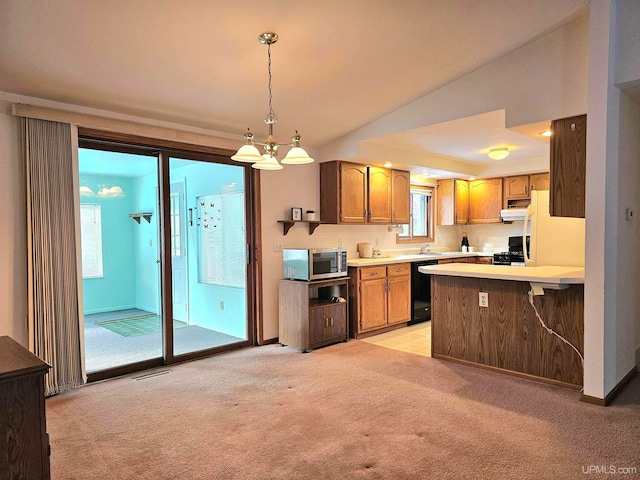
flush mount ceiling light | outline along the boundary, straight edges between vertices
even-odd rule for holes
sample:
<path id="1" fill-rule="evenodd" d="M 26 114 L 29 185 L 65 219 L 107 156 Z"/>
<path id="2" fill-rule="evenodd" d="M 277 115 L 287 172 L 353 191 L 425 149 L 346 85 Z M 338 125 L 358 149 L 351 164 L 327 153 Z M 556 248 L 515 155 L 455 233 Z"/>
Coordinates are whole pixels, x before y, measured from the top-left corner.
<path id="1" fill-rule="evenodd" d="M 491 148 L 488 153 L 489 158 L 493 159 L 494 160 L 500 160 L 506 158 L 509 154 L 510 153 L 508 147 L 497 147 L 495 148 Z"/>
<path id="2" fill-rule="evenodd" d="M 283 168 L 277 161 L 276 157 L 278 149 L 280 145 L 273 135 L 273 125 L 277 122 L 277 118 L 273 110 L 272 105 L 271 45 L 277 42 L 278 38 L 278 34 L 271 32 L 264 32 L 259 37 L 259 42 L 268 46 L 268 78 L 269 112 L 264 122 L 268 125 L 268 136 L 264 143 L 256 143 L 263 146 L 266 153 L 263 156 L 256 147 L 254 141 L 254 135 L 249 127 L 244 135 L 245 144 L 231 158 L 237 161 L 254 163 L 252 167 L 258 169 L 276 170 Z M 303 164 L 315 162 L 300 145 L 301 137 L 297 130 L 292 137 L 292 143 L 285 146 L 293 146 L 282 161 L 283 164 Z"/>
<path id="3" fill-rule="evenodd" d="M 539 135 L 547 137 L 550 137 L 552 134 L 551 130 L 546 130 L 542 132 Z"/>

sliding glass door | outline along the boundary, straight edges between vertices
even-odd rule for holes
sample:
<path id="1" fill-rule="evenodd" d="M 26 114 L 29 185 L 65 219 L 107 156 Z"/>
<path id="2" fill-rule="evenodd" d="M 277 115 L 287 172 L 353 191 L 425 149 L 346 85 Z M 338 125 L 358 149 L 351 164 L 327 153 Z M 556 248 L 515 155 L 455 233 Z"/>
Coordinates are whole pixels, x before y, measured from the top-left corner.
<path id="1" fill-rule="evenodd" d="M 86 370 L 91 380 L 168 363 L 251 342 L 250 324 L 247 252 L 247 168 L 202 156 L 182 154 L 173 156 L 160 150 L 121 148 L 83 141 L 79 153 L 79 174 Z"/>
<path id="2" fill-rule="evenodd" d="M 244 167 L 205 162 L 182 158 L 169 157 L 169 173 L 171 189 L 170 209 L 171 215 L 170 228 L 172 273 L 173 351 L 176 356 L 248 340 L 246 263 L 245 192 Z"/>

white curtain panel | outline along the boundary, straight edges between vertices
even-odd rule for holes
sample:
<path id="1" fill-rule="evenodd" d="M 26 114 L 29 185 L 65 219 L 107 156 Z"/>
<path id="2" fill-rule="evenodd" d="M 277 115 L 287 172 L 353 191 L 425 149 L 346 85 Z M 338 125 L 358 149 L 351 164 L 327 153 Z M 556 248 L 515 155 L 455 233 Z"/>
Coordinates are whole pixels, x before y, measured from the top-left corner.
<path id="1" fill-rule="evenodd" d="M 23 124 L 27 185 L 28 257 L 30 345 L 36 355 L 52 367 L 45 378 L 46 395 L 50 396 L 75 388 L 83 383 L 81 359 L 81 337 L 79 315 L 77 262 L 74 203 L 73 146 L 71 125 L 36 119 L 24 118 Z"/>

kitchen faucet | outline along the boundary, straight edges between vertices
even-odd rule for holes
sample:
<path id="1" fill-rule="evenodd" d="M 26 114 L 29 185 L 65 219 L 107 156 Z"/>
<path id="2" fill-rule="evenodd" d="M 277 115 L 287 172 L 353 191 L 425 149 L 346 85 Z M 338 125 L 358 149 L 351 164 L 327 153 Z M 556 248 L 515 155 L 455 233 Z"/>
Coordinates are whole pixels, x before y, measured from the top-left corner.
<path id="1" fill-rule="evenodd" d="M 420 249 L 420 254 L 425 254 L 425 253 L 429 254 L 430 252 L 430 245 L 429 243 L 425 243 Z M 425 251 L 426 248 L 426 253 Z"/>

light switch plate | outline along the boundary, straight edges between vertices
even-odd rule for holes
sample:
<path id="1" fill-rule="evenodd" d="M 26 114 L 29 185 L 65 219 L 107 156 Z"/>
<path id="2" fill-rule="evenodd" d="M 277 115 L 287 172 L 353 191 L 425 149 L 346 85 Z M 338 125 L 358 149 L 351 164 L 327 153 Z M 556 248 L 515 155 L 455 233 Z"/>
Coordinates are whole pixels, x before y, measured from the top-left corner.
<path id="1" fill-rule="evenodd" d="M 276 252 L 282 252 L 283 248 L 282 243 L 279 241 L 274 241 L 273 247 L 273 251 Z"/>

